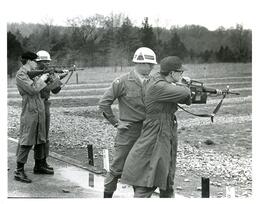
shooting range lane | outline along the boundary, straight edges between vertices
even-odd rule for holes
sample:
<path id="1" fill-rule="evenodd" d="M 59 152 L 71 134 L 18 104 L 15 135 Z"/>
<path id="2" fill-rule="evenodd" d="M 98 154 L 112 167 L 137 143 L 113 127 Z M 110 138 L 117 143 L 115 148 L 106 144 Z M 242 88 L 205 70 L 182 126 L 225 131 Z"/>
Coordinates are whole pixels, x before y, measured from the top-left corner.
<path id="1" fill-rule="evenodd" d="M 250 168 L 251 162 L 250 158 L 251 116 L 252 93 L 251 81 L 251 77 L 230 77 L 226 78 L 215 78 L 201 79 L 207 85 L 214 88 L 224 88 L 229 84 L 231 91 L 240 92 L 241 96 L 235 96 L 231 95 L 226 97 L 220 110 L 215 118 L 214 123 L 207 119 L 196 118 L 178 109 L 180 138 L 179 153 L 178 169 L 183 171 L 178 171 L 177 178 L 180 181 L 176 183 L 184 189 L 176 191 L 187 197 L 200 197 L 199 193 L 196 189 L 200 186 L 201 180 L 201 176 L 204 176 L 205 171 L 211 172 L 215 179 L 210 179 L 211 197 L 216 196 L 213 191 L 218 192 L 222 191 L 223 195 L 219 197 L 225 196 L 225 185 L 238 185 L 239 189 L 236 188 L 236 195 L 242 196 L 245 192 L 247 195 L 250 190 L 251 174 Z M 95 166 L 99 167 L 99 162 L 103 164 L 102 155 L 102 149 L 107 148 L 111 154 L 113 129 L 98 113 L 97 101 L 101 96 L 105 88 L 109 86 L 109 83 L 75 84 L 65 86 L 62 95 L 51 95 L 52 109 L 51 107 L 52 121 L 51 128 L 53 151 L 66 147 L 65 152 L 61 150 L 57 152 L 81 161 L 85 163 L 89 161 L 82 161 L 85 158 L 86 146 L 89 142 L 94 145 L 94 154 L 98 156 L 94 159 Z M 88 172 L 84 174 L 85 170 L 74 166 L 64 168 L 59 168 L 58 172 L 62 179 L 79 186 L 86 190 L 95 189 L 95 192 L 102 193 L 98 190 L 103 181 L 101 176 L 92 174 Z M 19 96 L 16 88 L 8 88 L 8 136 L 17 137 L 17 133 L 19 121 L 21 97 Z M 215 107 L 221 98 L 218 97 L 210 97 L 205 105 L 194 104 L 189 107 L 190 111 L 207 112 L 211 112 Z M 230 148 L 241 149 L 237 152 L 246 154 L 245 158 L 237 156 L 237 160 L 232 157 L 232 155 L 220 154 L 220 150 L 227 152 Z M 208 137 L 218 144 L 216 145 L 208 146 L 203 143 Z M 187 192 L 191 193 L 191 189 L 184 184 L 197 184 L 193 187 L 194 195 L 187 196 Z M 188 172 L 194 173 L 195 168 L 199 174 L 197 178 L 183 173 Z M 120 183 L 120 190 L 126 192 L 132 190 Z M 79 150 L 84 152 L 83 158 L 74 152 Z M 240 170 L 237 165 L 241 166 L 245 172 L 242 176 Z M 117 113 L 118 109 L 117 105 L 113 105 L 114 112 Z M 187 178 L 192 178 L 190 182 L 182 182 Z M 215 177 L 216 175 L 222 179 L 221 183 Z M 203 168 L 204 161 L 210 164 Z M 229 181 L 227 176 L 236 176 Z M 201 158 L 203 154 L 208 154 L 207 158 Z M 243 175 L 247 181 L 239 180 Z M 192 133 L 193 141 L 190 138 Z M 231 141 L 236 141 L 233 145 Z M 74 174 L 80 175 L 80 178 Z M 204 135 L 205 131 L 208 135 Z M 244 145 L 240 145 L 241 141 Z M 208 148 L 200 148 L 203 146 Z"/>

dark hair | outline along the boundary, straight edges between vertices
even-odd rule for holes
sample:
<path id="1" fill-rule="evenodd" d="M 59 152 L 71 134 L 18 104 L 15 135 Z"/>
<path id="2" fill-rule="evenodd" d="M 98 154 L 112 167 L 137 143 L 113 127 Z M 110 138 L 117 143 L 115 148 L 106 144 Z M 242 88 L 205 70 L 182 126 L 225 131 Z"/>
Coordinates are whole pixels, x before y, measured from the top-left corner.
<path id="1" fill-rule="evenodd" d="M 24 65 L 27 63 L 28 59 L 21 58 L 21 62 L 23 66 Z"/>

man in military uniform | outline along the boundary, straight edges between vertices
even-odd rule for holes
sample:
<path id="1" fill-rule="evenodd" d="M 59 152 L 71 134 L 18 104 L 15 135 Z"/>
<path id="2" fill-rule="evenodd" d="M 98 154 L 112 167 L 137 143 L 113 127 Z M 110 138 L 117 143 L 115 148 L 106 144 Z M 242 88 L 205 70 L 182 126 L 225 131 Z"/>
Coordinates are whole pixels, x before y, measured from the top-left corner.
<path id="1" fill-rule="evenodd" d="M 24 166 L 27 161 L 28 156 L 31 149 L 33 145 L 35 145 L 34 154 L 35 158 L 43 159 L 38 151 L 46 142 L 45 113 L 45 108 L 43 100 L 41 97 L 40 92 L 43 88 L 47 86 L 46 82 L 49 74 L 44 74 L 39 77 L 35 77 L 34 79 L 30 79 L 27 73 L 29 71 L 35 70 L 37 66 L 36 58 L 38 57 L 35 53 L 31 52 L 25 52 L 21 57 L 21 61 L 23 65 L 18 71 L 16 75 L 16 81 L 17 87 L 19 92 L 22 97 L 22 110 L 20 120 L 20 127 L 19 136 L 20 136 L 17 149 L 17 166 L 14 177 L 16 180 L 27 183 L 31 183 L 32 182 L 27 176 L 24 171 Z"/>
<path id="2" fill-rule="evenodd" d="M 45 110 L 45 115 L 46 137 L 46 143 L 38 148 L 40 148 L 36 151 L 40 152 L 42 159 L 35 158 L 35 163 L 34 170 L 33 170 L 35 174 L 54 174 L 54 169 L 48 164 L 46 160 L 49 155 L 49 139 L 50 117 L 50 104 L 51 104 L 49 100 L 50 94 L 50 92 L 56 94 L 60 92 L 62 83 L 60 80 L 65 77 L 68 73 L 65 69 L 63 74 L 58 74 L 56 73 L 50 74 L 49 78 L 46 82 L 47 86 L 43 88 L 40 92 L 42 98 L 44 102 Z M 37 52 L 38 57 L 36 60 L 38 65 L 38 69 L 41 70 L 47 70 L 49 67 L 51 59 L 50 55 L 47 51 L 41 50 Z"/>
<path id="3" fill-rule="evenodd" d="M 126 160 L 123 171 L 121 181 L 134 186 L 134 197 L 142 197 L 149 198 L 158 186 L 160 190 L 160 197 L 174 197 L 174 191 L 173 186 L 176 167 L 177 147 L 177 122 L 175 114 L 177 110 L 177 103 L 191 105 L 191 92 L 189 88 L 181 84 L 180 83 L 182 74 L 184 70 L 180 59 L 174 55 L 161 60 L 160 72 L 151 77 L 146 86 L 145 98 L 146 116 L 141 135 L 131 150 Z"/>
<path id="4" fill-rule="evenodd" d="M 135 64 L 134 70 L 114 80 L 111 86 L 104 94 L 99 103 L 99 107 L 105 117 L 113 126 L 117 128 L 117 133 L 114 147 L 115 151 L 112 163 L 110 168 L 110 172 L 108 172 L 104 182 L 104 198 L 111 198 L 117 187 L 118 178 L 120 178 L 122 173 L 124 163 L 129 152 L 133 145 L 140 135 L 143 122 L 145 118 L 145 108 L 143 100 L 144 87 L 143 82 L 148 76 L 153 67 L 154 64 L 157 64 L 155 54 L 150 48 L 142 47 L 137 49 L 132 60 Z M 116 99 L 118 99 L 119 111 L 119 119 L 117 119 L 113 113 L 111 106 Z"/>

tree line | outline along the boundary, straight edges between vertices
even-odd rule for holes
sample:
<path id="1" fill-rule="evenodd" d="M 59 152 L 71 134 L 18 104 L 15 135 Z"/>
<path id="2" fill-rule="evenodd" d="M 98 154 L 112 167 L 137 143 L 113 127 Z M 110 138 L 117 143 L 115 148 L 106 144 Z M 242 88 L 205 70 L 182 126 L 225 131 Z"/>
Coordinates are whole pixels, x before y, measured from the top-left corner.
<path id="1" fill-rule="evenodd" d="M 16 72 L 19 67 L 19 58 L 22 52 L 29 50 L 33 51 L 44 50 L 49 51 L 54 62 L 52 63 L 70 65 L 75 64 L 80 67 L 111 66 L 129 66 L 132 64 L 131 60 L 136 49 L 142 46 L 148 47 L 154 50 L 157 56 L 158 63 L 163 58 L 169 55 L 174 55 L 179 56 L 185 63 L 201 63 L 224 62 L 251 62 L 252 56 L 252 32 L 248 29 L 243 29 L 243 26 L 238 24 L 235 28 L 226 29 L 221 27 L 214 31 L 210 31 L 206 28 L 198 25 L 188 25 L 181 27 L 177 26 L 173 26 L 169 29 L 157 26 L 153 27 L 150 23 L 148 17 L 144 18 L 140 26 L 135 26 L 128 17 L 121 14 L 112 14 L 108 16 L 96 15 L 86 18 L 76 17 L 78 18 L 67 19 L 67 26 L 55 26 L 50 22 L 39 24 L 11 23 L 7 25 L 7 46 L 8 68 L 8 75 L 11 76 Z"/>

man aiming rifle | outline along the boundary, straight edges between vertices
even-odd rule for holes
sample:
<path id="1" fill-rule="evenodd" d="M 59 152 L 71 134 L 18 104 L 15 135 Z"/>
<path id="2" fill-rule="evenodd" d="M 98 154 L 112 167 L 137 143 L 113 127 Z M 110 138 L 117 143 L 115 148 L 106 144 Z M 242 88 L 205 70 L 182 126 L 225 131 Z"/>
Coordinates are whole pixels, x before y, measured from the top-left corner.
<path id="1" fill-rule="evenodd" d="M 16 75 L 16 84 L 19 92 L 22 98 L 22 109 L 20 119 L 19 141 L 18 143 L 16 155 L 17 155 L 17 167 L 15 171 L 14 176 L 15 180 L 27 183 L 33 182 L 26 175 L 24 170 L 24 166 L 27 162 L 28 156 L 33 145 L 34 147 L 34 157 L 37 161 L 43 159 L 40 151 L 41 147 L 45 145 L 46 139 L 45 116 L 45 111 L 44 102 L 40 95 L 40 91 L 47 86 L 46 80 L 48 80 L 49 74 L 47 73 L 43 74 L 39 77 L 32 79 L 27 75 L 27 71 L 35 70 L 37 67 L 36 57 L 37 59 L 38 55 L 32 52 L 26 52 L 22 54 L 21 59 L 22 65 L 18 71 Z"/>

